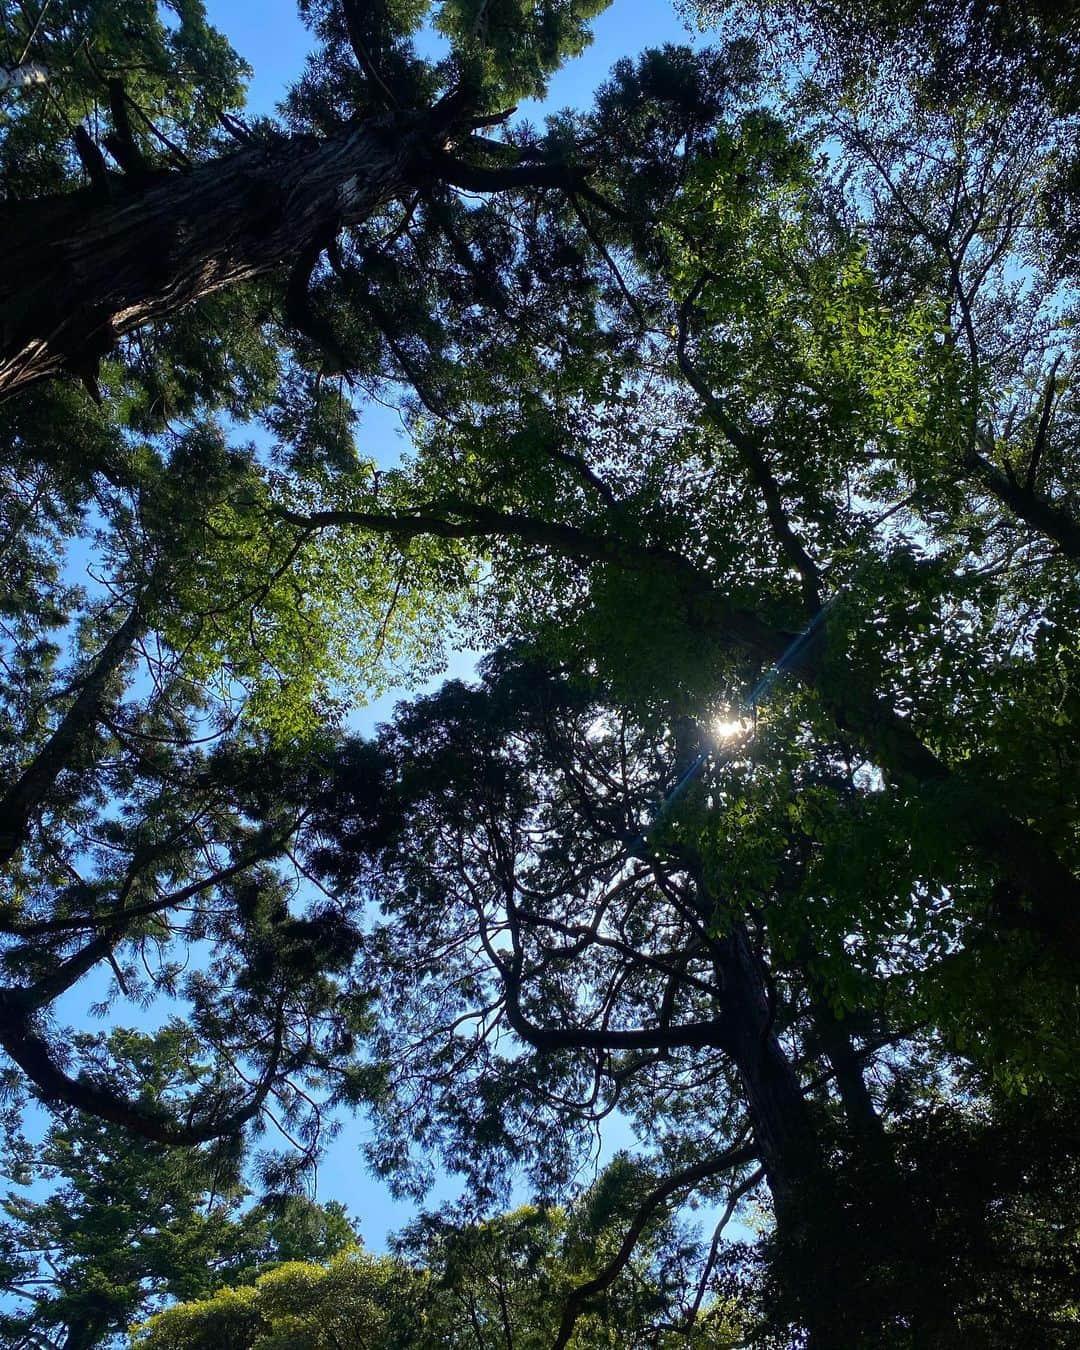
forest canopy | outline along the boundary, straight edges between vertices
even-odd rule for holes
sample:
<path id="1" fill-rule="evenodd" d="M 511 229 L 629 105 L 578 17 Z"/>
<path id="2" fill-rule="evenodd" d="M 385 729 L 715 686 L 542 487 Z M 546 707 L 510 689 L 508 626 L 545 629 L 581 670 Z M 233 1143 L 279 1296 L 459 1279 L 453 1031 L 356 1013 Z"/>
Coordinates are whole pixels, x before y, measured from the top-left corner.
<path id="1" fill-rule="evenodd" d="M 305 1345 L 921 1347 L 1073 1345 L 1080 1321 L 1076 1042 L 1080 953 L 1080 413 L 1076 332 L 1080 246 L 1080 22 L 1072 6 L 767 0 L 687 6 L 700 37 L 631 53 L 570 110 L 541 104 L 552 76 L 585 49 L 602 0 L 300 0 L 312 52 L 273 116 L 245 108 L 248 67 L 199 0 L 32 0 L 3 9 L 0 112 L 0 1018 L 7 1175 L 51 1184 L 45 1199 L 10 1196 L 0 1234 L 3 1331 L 20 1347 L 134 1346 Z M 418 1216 L 388 1255 L 363 1252 L 341 1209 L 302 1197 L 335 1130 L 359 1138 L 371 1173 L 419 1204 L 442 1171 L 461 1180 L 460 1204 Z M 363 419 L 377 402 L 398 412 L 408 448 L 376 456 Z M 359 730 L 362 705 L 391 688 L 404 696 L 386 723 Z M 475 676 L 438 682 L 451 654 L 476 656 Z"/>

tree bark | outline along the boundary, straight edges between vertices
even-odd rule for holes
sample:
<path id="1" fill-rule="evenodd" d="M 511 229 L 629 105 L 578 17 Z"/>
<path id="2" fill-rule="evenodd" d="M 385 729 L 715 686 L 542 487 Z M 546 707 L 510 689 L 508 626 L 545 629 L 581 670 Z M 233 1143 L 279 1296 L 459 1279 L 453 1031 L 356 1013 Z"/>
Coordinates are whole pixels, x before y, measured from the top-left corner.
<path id="1" fill-rule="evenodd" d="M 796 1292 L 799 1311 L 809 1333 L 808 1350 L 840 1350 L 860 1343 L 858 1335 L 845 1325 L 844 1263 L 838 1245 L 843 1233 L 824 1154 L 796 1073 L 776 1035 L 768 994 L 744 926 L 737 922 L 717 946 L 717 973 L 724 987 L 724 1004 L 728 1022 L 730 1052 L 742 1082 L 756 1142 L 774 1204 L 777 1229 Z"/>
<path id="2" fill-rule="evenodd" d="M 85 1315 L 75 1319 L 69 1324 L 66 1338 L 63 1345 L 63 1350 L 91 1350 L 100 1343 L 103 1337 L 109 1329 L 104 1318 Z"/>
<path id="3" fill-rule="evenodd" d="M 862 1065 L 844 1018 L 838 1017 L 823 1000 L 814 995 L 811 1010 L 815 1029 L 825 1055 L 833 1071 L 834 1080 L 850 1134 L 860 1147 L 877 1158 L 887 1155 L 888 1142 L 864 1077 Z"/>
<path id="4" fill-rule="evenodd" d="M 296 136 L 253 145 L 187 172 L 164 172 L 143 180 L 112 179 L 107 194 L 95 189 L 9 206 L 0 216 L 5 266 L 0 281 L 0 399 L 66 369 L 87 370 L 127 332 L 173 313 L 211 293 L 285 267 L 316 242 L 347 225 L 362 222 L 408 190 L 425 159 L 438 152 L 446 135 L 430 115 L 393 113 L 371 118 L 324 140 Z"/>
<path id="5" fill-rule="evenodd" d="M 724 986 L 724 1003 L 728 1018 L 730 1050 L 744 1086 L 762 1162 L 778 1211 L 790 1207 L 807 1178 L 814 1177 L 825 1167 L 797 1076 L 775 1035 L 767 993 L 744 927 L 737 923 L 722 941 L 718 974 Z"/>
<path id="6" fill-rule="evenodd" d="M 1019 518 L 1057 544 L 1064 555 L 1076 561 L 1080 561 L 1080 520 L 1066 507 L 1040 494 L 1032 482 L 1023 482 L 1005 473 L 984 456 L 973 450 L 965 457 L 964 466 L 988 491 L 1011 510 Z"/>

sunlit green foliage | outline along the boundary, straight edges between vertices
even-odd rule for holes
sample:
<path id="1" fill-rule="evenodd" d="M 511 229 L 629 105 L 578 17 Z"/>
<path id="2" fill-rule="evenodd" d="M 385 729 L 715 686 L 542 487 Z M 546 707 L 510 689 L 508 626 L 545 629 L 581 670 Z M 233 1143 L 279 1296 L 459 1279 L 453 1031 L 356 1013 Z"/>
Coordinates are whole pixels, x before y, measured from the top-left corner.
<path id="1" fill-rule="evenodd" d="M 481 1222 L 466 1222 L 449 1210 L 425 1216 L 410 1225 L 394 1242 L 395 1256 L 377 1258 L 356 1247 L 323 1264 L 294 1262 L 275 1267 L 246 1287 L 223 1289 L 212 1298 L 169 1308 L 132 1332 L 132 1350 L 337 1350 L 342 1344 L 376 1350 L 415 1347 L 419 1350 L 484 1350 L 495 1343 L 519 1350 L 548 1350 L 558 1333 L 564 1302 L 571 1290 L 596 1275 L 619 1247 L 622 1226 L 633 1213 L 635 1182 L 645 1180 L 625 1158 L 615 1160 L 572 1213 L 553 1207 L 524 1206 Z M 665 1350 L 678 1345 L 708 1350 L 728 1350 L 736 1344 L 742 1319 L 737 1306 L 722 1307 L 711 1300 L 697 1325 L 678 1329 L 673 1320 L 680 1279 L 693 1250 L 671 1223 L 652 1225 L 628 1270 L 580 1317 L 567 1344 L 570 1350 L 597 1350 L 646 1342 Z"/>
<path id="2" fill-rule="evenodd" d="M 260 1269 L 291 1259 L 324 1260 L 355 1241 L 355 1234 L 339 1206 L 321 1207 L 295 1196 L 272 1197 L 254 1206 L 245 1205 L 249 1193 L 240 1179 L 242 1155 L 232 1142 L 183 1151 L 134 1137 L 92 1116 L 66 1111 L 56 1113 L 42 1146 L 14 1148 L 8 1159 L 8 1173 L 16 1182 L 48 1184 L 48 1198 L 38 1199 L 10 1191 L 0 1223 L 0 1279 L 9 1301 L 0 1319 L 0 1333 L 9 1345 L 58 1342 L 74 1348 L 112 1343 L 131 1323 L 168 1299 L 201 1299 L 220 1287 L 248 1282 Z M 116 1031 L 109 1039 L 108 1054 L 145 1106 L 153 1106 L 204 1076 L 196 1035 L 180 1023 L 154 1036 Z M 104 1039 L 83 1034 L 75 1048 L 87 1063 L 100 1063 L 105 1056 Z"/>
<path id="3" fill-rule="evenodd" d="M 226 1289 L 204 1303 L 182 1304 L 157 1315 L 133 1334 L 132 1345 L 143 1350 L 318 1350 L 334 1350 L 343 1344 L 354 1344 L 368 1350 L 394 1350 L 424 1343 L 420 1310 L 424 1280 L 402 1263 L 355 1249 L 340 1253 L 324 1266 L 301 1262 L 286 1263 L 257 1278 L 255 1284 Z"/>

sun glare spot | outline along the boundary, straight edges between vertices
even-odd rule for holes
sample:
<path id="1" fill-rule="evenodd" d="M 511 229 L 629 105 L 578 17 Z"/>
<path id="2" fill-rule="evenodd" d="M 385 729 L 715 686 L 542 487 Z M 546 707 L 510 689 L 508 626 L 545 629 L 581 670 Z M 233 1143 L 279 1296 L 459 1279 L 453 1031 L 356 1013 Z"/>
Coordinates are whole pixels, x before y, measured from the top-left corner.
<path id="1" fill-rule="evenodd" d="M 717 716 L 713 721 L 712 728 L 714 738 L 718 741 L 730 741 L 744 736 L 750 729 L 751 723 L 748 719 L 735 717 L 729 714 Z"/>

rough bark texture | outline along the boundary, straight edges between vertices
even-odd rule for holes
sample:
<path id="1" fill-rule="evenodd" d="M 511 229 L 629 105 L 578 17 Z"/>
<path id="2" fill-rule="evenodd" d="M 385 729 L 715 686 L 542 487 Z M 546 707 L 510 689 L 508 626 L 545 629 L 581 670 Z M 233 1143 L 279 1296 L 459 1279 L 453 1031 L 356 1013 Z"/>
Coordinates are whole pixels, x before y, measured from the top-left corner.
<path id="1" fill-rule="evenodd" d="M 6 207 L 0 217 L 5 266 L 0 281 L 0 399 L 63 370 L 88 368 L 124 334 L 221 289 L 282 268 L 330 232 L 363 221 L 406 191 L 426 153 L 439 147 L 430 120 L 413 115 L 389 114 L 363 122 L 328 140 L 296 137 L 255 144 L 187 172 L 165 172 L 142 181 L 114 180 L 106 194 L 96 189 Z"/>

